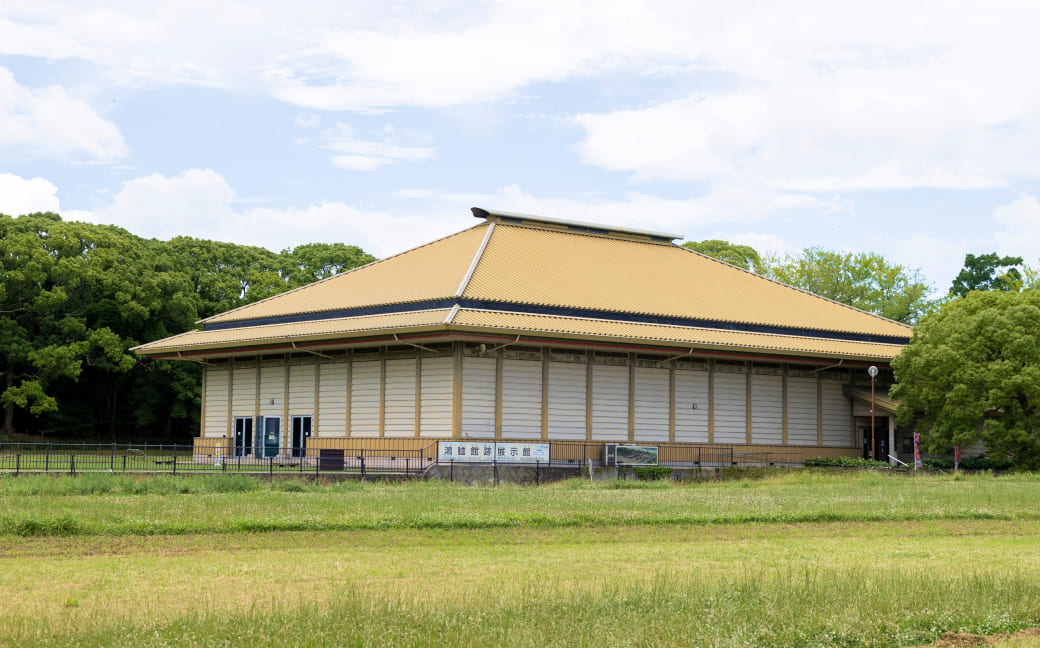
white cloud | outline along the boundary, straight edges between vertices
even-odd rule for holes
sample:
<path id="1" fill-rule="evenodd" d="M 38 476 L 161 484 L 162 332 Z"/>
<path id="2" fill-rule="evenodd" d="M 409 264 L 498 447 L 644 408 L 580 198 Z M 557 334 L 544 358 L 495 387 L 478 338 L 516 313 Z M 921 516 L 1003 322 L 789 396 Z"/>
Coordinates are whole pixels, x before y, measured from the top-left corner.
<path id="1" fill-rule="evenodd" d="M 97 114 L 86 102 L 69 96 L 65 89 L 57 85 L 36 89 L 29 89 L 19 84 L 9 70 L 0 66 L 0 148 L 8 148 L 20 157 L 30 158 L 45 157 L 79 159 L 106 162 L 128 155 L 128 149 L 117 127 Z"/>
<path id="2" fill-rule="evenodd" d="M 969 252 L 979 253 L 978 245 L 989 246 L 986 242 L 944 239 L 927 232 L 918 232 L 886 240 L 888 249 L 883 251 L 888 260 L 901 265 L 910 270 L 919 269 L 926 280 L 933 286 L 932 295 L 939 296 L 947 293 L 954 278 L 963 266 L 965 255 Z"/>
<path id="3" fill-rule="evenodd" d="M 355 131 L 347 124 L 340 122 L 326 134 L 325 148 L 338 152 L 331 159 L 335 166 L 351 170 L 372 170 L 396 162 L 410 162 L 423 160 L 433 157 L 437 151 L 430 147 L 400 145 L 394 133 L 392 126 L 388 124 L 382 131 L 383 139 L 366 141 L 358 138 Z"/>
<path id="4" fill-rule="evenodd" d="M 1040 261 L 1040 203 L 1035 196 L 1026 195 L 1008 204 L 997 207 L 993 213 L 993 220 L 997 228 L 994 236 L 997 243 L 997 251 L 1002 255 L 1006 255 L 1022 257 L 1027 265 L 1037 266 Z"/>
<path id="5" fill-rule="evenodd" d="M 110 204 L 95 210 L 97 221 L 119 225 L 140 236 L 163 239 L 184 235 L 225 240 L 234 240 L 243 233 L 241 228 L 248 224 L 240 222 L 239 216 L 231 206 L 235 198 L 235 192 L 219 174 L 209 169 L 192 169 L 171 178 L 158 173 L 125 182 Z"/>
<path id="6" fill-rule="evenodd" d="M 60 212 L 59 201 L 57 194 L 57 187 L 50 182 L 40 177 L 30 179 L 26 179 L 16 175 L 5 173 L 0 173 L 0 214 L 15 216 L 38 212 Z"/>
<path id="7" fill-rule="evenodd" d="M 789 244 L 778 236 L 773 234 L 753 232 L 739 232 L 732 234 L 726 234 L 719 231 L 704 239 L 713 239 L 726 240 L 733 244 L 746 245 L 751 247 L 761 254 L 775 254 L 781 256 L 798 254 L 801 250 Z"/>
<path id="8" fill-rule="evenodd" d="M 672 0 L 600 3 L 593 12 L 582 0 L 521 0 L 439 6 L 375 3 L 347 6 L 327 0 L 300 6 L 239 1 L 118 4 L 100 8 L 70 1 L 11 1 L 0 19 L 0 53 L 51 58 L 77 58 L 100 65 L 123 85 L 185 83 L 256 91 L 311 110 L 385 110 L 403 106 L 465 106 L 520 97 L 536 84 L 632 76 L 660 79 L 662 90 L 641 106 L 576 114 L 572 122 L 586 132 L 578 151 L 588 164 L 634 173 L 634 177 L 762 186 L 781 192 L 827 193 L 875 189 L 996 187 L 1040 175 L 1040 85 L 1026 82 L 1021 63 L 1040 58 L 1040 44 L 1032 27 L 1040 18 L 1040 6 L 1008 0 L 990 2 L 983 8 L 944 1 L 851 3 L 817 2 L 776 5 L 748 2 L 706 4 Z M 424 146 L 405 146 L 393 155 L 384 141 L 347 143 L 380 147 L 380 151 L 339 150 L 333 162 L 348 169 L 370 169 L 432 153 Z M 674 92 L 683 87 L 695 88 L 677 99 Z"/>
<path id="9" fill-rule="evenodd" d="M 269 207 L 243 208 L 234 190 L 221 175 L 211 169 L 192 169 L 172 177 L 154 174 L 126 182 L 110 203 L 100 207 L 94 212 L 67 212 L 66 217 L 76 215 L 78 220 L 119 225 L 140 236 L 165 240 L 177 236 L 187 236 L 261 246 L 275 251 L 309 242 L 344 242 L 357 245 L 378 256 L 393 254 L 445 235 L 469 225 L 462 210 L 450 215 L 441 210 L 434 216 L 428 211 L 408 213 L 394 213 L 378 210 L 365 210 L 339 202 L 323 202 L 312 206 L 276 208 Z"/>

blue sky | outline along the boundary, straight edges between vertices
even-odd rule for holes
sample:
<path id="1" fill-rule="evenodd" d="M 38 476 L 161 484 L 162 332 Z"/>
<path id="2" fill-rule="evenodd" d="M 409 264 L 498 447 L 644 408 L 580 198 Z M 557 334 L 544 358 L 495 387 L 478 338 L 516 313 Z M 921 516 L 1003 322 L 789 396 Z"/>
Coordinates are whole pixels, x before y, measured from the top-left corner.
<path id="1" fill-rule="evenodd" d="M 472 225 L 471 206 L 670 232 L 695 240 L 722 238 L 782 254 L 808 247 L 876 252 L 922 273 L 943 293 L 968 252 L 1014 254 L 1040 266 L 1040 84 L 1036 80 L 1038 6 L 1029 2 L 839 2 L 749 3 L 536 1 L 477 3 L 80 2 L 7 0 L 0 10 L 0 214 L 58 210 L 66 219 L 118 224 L 137 234 L 163 239 L 182 234 L 282 249 L 311 241 L 347 242 L 383 257 Z"/>

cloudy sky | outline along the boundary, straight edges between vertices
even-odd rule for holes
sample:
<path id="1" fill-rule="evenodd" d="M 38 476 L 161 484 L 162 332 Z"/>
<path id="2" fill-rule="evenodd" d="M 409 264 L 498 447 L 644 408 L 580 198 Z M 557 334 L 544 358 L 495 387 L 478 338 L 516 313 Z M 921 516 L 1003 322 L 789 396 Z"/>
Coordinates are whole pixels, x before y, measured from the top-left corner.
<path id="1" fill-rule="evenodd" d="M 382 257 L 472 225 L 471 206 L 679 233 L 689 240 L 721 238 L 783 253 L 811 246 L 878 253 L 922 272 L 943 293 L 968 252 L 1015 254 L 1040 264 L 1040 37 L 1040 6 L 1033 2 L 669 2 L 534 0 L 515 2 L 200 2 L 5 0 L 0 11 L 0 214 L 52 210 L 71 220 L 113 223 L 150 238 L 187 235 L 281 248 L 313 241 L 346 241 Z"/>

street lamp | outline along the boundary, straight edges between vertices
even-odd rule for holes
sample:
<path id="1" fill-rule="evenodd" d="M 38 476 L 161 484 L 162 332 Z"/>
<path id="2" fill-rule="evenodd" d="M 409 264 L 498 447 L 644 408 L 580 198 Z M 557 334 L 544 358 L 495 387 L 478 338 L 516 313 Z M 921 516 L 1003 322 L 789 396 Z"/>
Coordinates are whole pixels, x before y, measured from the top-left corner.
<path id="1" fill-rule="evenodd" d="M 877 459 L 875 455 L 875 419 L 874 415 L 875 403 L 875 388 L 876 378 L 878 374 L 878 367 L 871 365 L 867 371 L 871 379 L 871 407 L 870 411 L 871 417 L 870 455 L 870 459 Z"/>

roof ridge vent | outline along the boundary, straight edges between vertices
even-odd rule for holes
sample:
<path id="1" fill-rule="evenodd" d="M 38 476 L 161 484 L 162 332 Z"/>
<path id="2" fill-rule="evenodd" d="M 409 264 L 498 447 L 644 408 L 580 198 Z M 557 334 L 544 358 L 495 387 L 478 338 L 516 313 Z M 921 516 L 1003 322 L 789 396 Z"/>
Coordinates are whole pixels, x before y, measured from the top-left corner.
<path id="1" fill-rule="evenodd" d="M 661 243 L 672 243 L 677 239 L 684 239 L 683 235 L 609 226 L 583 222 L 549 218 L 539 216 L 472 207 L 473 215 L 478 218 L 483 218 L 493 223 L 497 223 L 529 226 L 552 230 L 613 237 L 634 240 L 649 241 Z"/>

